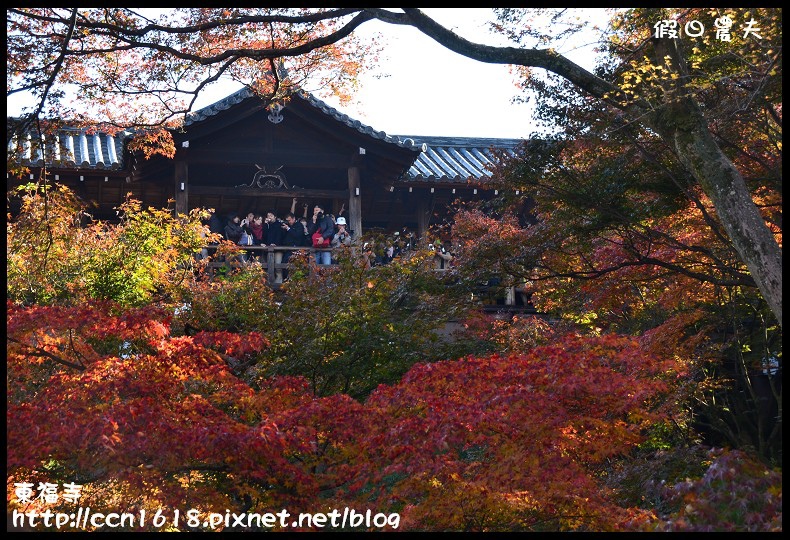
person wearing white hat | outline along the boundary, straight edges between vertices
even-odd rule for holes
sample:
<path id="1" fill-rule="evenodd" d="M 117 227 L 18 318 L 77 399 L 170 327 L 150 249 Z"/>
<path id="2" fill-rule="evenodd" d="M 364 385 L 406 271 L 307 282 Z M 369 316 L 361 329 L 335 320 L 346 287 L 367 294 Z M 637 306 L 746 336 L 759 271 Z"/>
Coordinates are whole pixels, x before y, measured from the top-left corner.
<path id="1" fill-rule="evenodd" d="M 351 245 L 352 241 L 351 233 L 347 230 L 347 226 L 346 219 L 342 216 L 337 218 L 335 224 L 338 230 L 334 234 L 331 244 L 332 247 L 339 247 L 342 245 Z"/>

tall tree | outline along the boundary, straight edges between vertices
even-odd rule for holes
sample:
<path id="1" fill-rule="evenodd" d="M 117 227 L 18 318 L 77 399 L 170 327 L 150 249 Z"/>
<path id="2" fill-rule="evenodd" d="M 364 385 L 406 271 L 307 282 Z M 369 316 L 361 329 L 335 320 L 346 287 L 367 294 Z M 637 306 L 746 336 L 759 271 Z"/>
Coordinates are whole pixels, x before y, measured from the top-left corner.
<path id="1" fill-rule="evenodd" d="M 472 43 L 441 26 L 418 10 L 409 8 L 393 20 L 405 20 L 449 49 L 482 62 L 544 68 L 566 79 L 591 96 L 623 111 L 628 120 L 640 123 L 653 130 L 673 148 L 679 160 L 698 182 L 712 202 L 735 248 L 749 269 L 776 318 L 782 324 L 782 250 L 753 201 L 742 174 L 724 152 L 710 130 L 704 109 L 696 98 L 700 80 L 708 77 L 708 73 L 699 74 L 689 58 L 694 42 L 668 38 L 653 38 L 654 25 L 668 19 L 679 19 L 679 26 L 703 14 L 702 10 L 673 13 L 664 9 L 632 10 L 632 18 L 622 25 L 631 34 L 626 36 L 631 53 L 612 71 L 616 78 L 607 80 L 591 73 L 550 49 L 495 47 Z M 781 71 L 781 10 L 765 10 L 760 19 L 771 26 L 761 39 L 766 40 L 759 50 L 727 51 L 723 54 L 743 54 L 746 67 L 755 76 L 749 88 L 751 99 L 763 100 L 766 96 L 765 82 L 769 73 Z M 644 69 L 652 68 L 654 73 L 661 73 L 651 80 L 650 94 L 631 91 L 629 80 L 640 73 L 637 64 Z M 510 10 L 502 10 L 500 19 L 505 23 L 523 23 L 524 19 Z M 773 109 L 781 118 L 781 93 Z M 748 10 L 741 10 L 734 20 L 745 21 Z M 530 34 L 523 32 L 509 34 L 522 39 Z"/>
<path id="2" fill-rule="evenodd" d="M 539 310 L 586 325 L 590 330 L 639 334 L 697 367 L 693 379 L 702 382 L 690 404 L 695 411 L 695 423 L 710 444 L 756 448 L 765 461 L 781 461 L 781 369 L 781 333 L 749 274 L 721 228 L 711 204 L 685 171 L 673 162 L 664 144 L 644 132 L 630 133 L 624 128 L 604 136 L 601 129 L 613 120 L 595 107 L 576 113 L 571 125 L 586 118 L 587 133 L 569 141 L 527 144 L 486 184 L 509 195 L 486 202 L 480 210 L 464 210 L 455 215 L 454 239 L 464 247 L 457 271 L 475 284 L 493 273 L 521 278 L 535 292 L 532 299 Z M 522 197 L 513 195 L 517 190 L 530 194 L 530 221 L 520 221 L 510 212 L 523 206 Z M 765 186 L 760 204 L 766 212 L 777 208 L 777 193 Z M 520 343 L 519 333 L 503 335 L 503 345 Z"/>
<path id="3" fill-rule="evenodd" d="M 697 42 L 691 39 L 654 38 L 654 25 L 672 19 L 681 26 L 705 15 L 705 10 L 634 9 L 616 23 L 613 43 L 628 47 L 630 55 L 613 57 L 617 64 L 608 77 L 595 75 L 550 48 L 536 48 L 526 40 L 532 36 L 526 10 L 501 9 L 499 27 L 517 46 L 500 47 L 471 42 L 437 23 L 417 8 L 404 8 L 399 12 L 376 8 L 308 9 L 176 9 L 158 23 L 128 8 L 68 9 L 25 8 L 7 11 L 8 54 L 7 94 L 31 90 L 40 98 L 32 117 L 40 117 L 49 99 L 60 101 L 64 84 L 77 84 L 79 96 L 102 108 L 108 123 L 152 125 L 189 111 L 196 95 L 226 72 L 274 98 L 307 81 L 310 74 L 327 68 L 329 75 L 318 80 L 336 89 L 352 80 L 365 53 L 353 50 L 351 34 L 361 24 L 374 18 L 392 24 L 413 26 L 448 49 L 481 62 L 540 68 L 556 74 L 601 103 L 622 110 L 627 120 L 645 125 L 670 145 L 678 158 L 710 198 L 732 243 L 749 270 L 780 325 L 782 321 L 782 249 L 755 204 L 743 176 L 711 131 L 706 109 L 697 97 L 698 83 L 708 78 L 690 60 Z M 751 46 L 745 34 L 720 56 L 736 55 L 742 58 L 741 70 L 754 74 L 747 88 L 750 101 L 766 99 L 769 75 L 781 74 L 781 9 L 728 9 L 707 18 L 726 16 L 742 25 L 760 24 L 760 46 Z M 152 94 L 159 99 L 139 109 L 129 109 L 130 98 Z M 289 57 L 288 76 L 284 76 L 271 61 Z M 781 126 L 781 92 L 772 109 L 777 125 Z M 636 76 L 650 88 L 636 93 L 632 88 Z M 193 97 L 185 103 L 172 100 L 183 94 Z M 109 107 L 120 99 L 121 107 Z"/>

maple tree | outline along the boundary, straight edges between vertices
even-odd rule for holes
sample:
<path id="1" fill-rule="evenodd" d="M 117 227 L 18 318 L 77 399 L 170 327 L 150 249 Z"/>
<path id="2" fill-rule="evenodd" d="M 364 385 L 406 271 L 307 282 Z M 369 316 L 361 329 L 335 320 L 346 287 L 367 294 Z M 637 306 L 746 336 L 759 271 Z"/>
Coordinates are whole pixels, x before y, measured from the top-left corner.
<path id="1" fill-rule="evenodd" d="M 536 292 L 532 299 L 538 308 L 584 325 L 593 332 L 615 331 L 647 336 L 658 347 L 671 347 L 692 366 L 697 389 L 689 395 L 692 422 L 710 444 L 754 448 L 766 462 L 781 463 L 781 331 L 757 287 L 754 275 L 725 231 L 724 218 L 687 168 L 677 159 L 675 147 L 654 131 L 629 120 L 616 108 L 601 108 L 599 103 L 579 95 L 570 83 L 558 79 L 533 82 L 539 94 L 538 116 L 549 124 L 563 124 L 563 130 L 554 137 L 526 142 L 513 158 L 504 155 L 493 179 L 485 184 L 504 194 L 475 208 L 467 207 L 456 215 L 455 232 L 464 248 L 463 271 L 473 279 L 484 278 L 489 267 L 482 261 L 493 260 L 498 271 L 516 281 L 525 280 Z M 711 130 L 732 162 L 741 170 L 763 221 L 781 246 L 781 130 L 776 123 L 782 107 L 778 71 L 765 71 L 760 93 L 753 88 L 756 73 L 738 68 L 743 58 L 725 55 L 725 46 L 711 38 L 696 44 L 688 59 L 694 63 L 694 97 L 704 107 Z M 619 61 L 600 68 L 627 81 L 633 99 L 661 99 L 653 95 L 664 70 L 635 56 L 627 70 Z M 633 32 L 610 45 L 619 55 L 630 58 L 645 15 L 638 10 L 623 19 L 621 29 Z M 704 10 L 688 10 L 683 20 L 698 18 L 710 28 L 713 15 Z M 752 43 L 742 53 L 756 63 L 766 51 Z M 753 97 L 752 107 L 744 108 L 742 103 Z"/>
<path id="2" fill-rule="evenodd" d="M 626 10 L 612 19 L 612 36 L 606 45 L 608 56 L 595 75 L 579 69 L 549 50 L 540 58 L 520 65 L 544 67 L 562 79 L 558 86 L 525 72 L 525 84 L 536 89 L 557 88 L 548 117 L 563 124 L 573 118 L 577 107 L 620 111 L 616 127 L 637 136 L 646 131 L 664 145 L 671 160 L 660 164 L 681 171 L 688 189 L 699 189 L 711 202 L 721 227 L 761 291 L 773 314 L 781 325 L 781 295 L 777 294 L 781 281 L 781 237 L 777 238 L 756 205 L 761 195 L 754 185 L 745 181 L 745 171 L 734 164 L 743 165 L 743 156 L 736 153 L 741 147 L 721 135 L 725 118 L 736 116 L 742 108 L 740 98 L 748 99 L 757 110 L 742 115 L 748 121 L 751 114 L 762 117 L 763 131 L 781 132 L 781 91 L 777 85 L 781 78 L 781 69 L 774 69 L 781 52 L 781 39 L 775 17 L 780 16 L 777 10 L 761 10 L 757 14 L 767 30 L 758 43 L 739 41 L 735 58 L 730 47 L 708 34 L 699 39 L 653 39 L 654 24 L 665 19 L 676 19 L 681 26 L 692 20 L 700 20 L 709 29 L 724 12 L 703 9 L 677 10 L 652 8 Z M 502 29 L 522 43 L 535 35 L 523 10 L 502 10 Z M 725 12 L 732 20 L 746 22 L 753 13 L 746 8 Z M 458 50 L 467 45 L 449 35 L 441 35 L 441 42 Z M 495 49 L 476 49 L 478 59 L 497 54 Z M 600 189 L 587 194 L 607 197 L 606 189 Z M 776 171 L 776 160 L 767 160 L 772 173 Z M 735 152 L 737 161 L 730 157 Z"/>
<path id="3" fill-rule="evenodd" d="M 781 504 L 781 474 L 775 470 L 767 471 L 749 454 L 741 451 L 723 452 L 719 449 L 713 449 L 710 454 L 711 465 L 698 480 L 693 481 L 689 479 L 667 486 L 662 486 L 662 495 L 676 509 L 665 522 L 651 524 L 648 530 L 667 532 L 696 531 L 725 531 L 758 530 L 782 532 L 781 513 L 777 511 Z"/>
<path id="4" fill-rule="evenodd" d="M 518 200 L 460 214 L 453 230 L 461 251 L 446 283 L 427 278 L 428 253 L 392 266 L 368 269 L 341 257 L 343 272 L 311 273 L 308 261 L 296 258 L 288 302 L 280 304 L 254 266 L 234 269 L 224 280 L 192 282 L 192 255 L 202 243 L 197 215 L 186 218 L 127 204 L 122 226 L 81 225 L 79 201 L 49 183 L 30 187 L 20 221 L 9 221 L 9 301 L 7 305 L 8 501 L 14 507 L 14 481 L 74 481 L 85 485 L 83 505 L 114 512 L 146 509 L 263 512 L 282 507 L 308 512 L 353 505 L 400 513 L 405 530 L 744 530 L 781 531 L 781 475 L 735 451 L 704 457 L 686 450 L 700 439 L 691 427 L 706 429 L 706 438 L 737 449 L 754 445 L 763 462 L 781 464 L 781 277 L 781 186 L 781 10 L 759 10 L 766 41 L 743 43 L 734 55 L 724 42 L 649 40 L 653 22 L 666 16 L 713 21 L 708 10 L 630 10 L 614 20 L 609 61 L 593 76 L 548 49 L 476 46 L 434 24 L 418 10 L 185 10 L 183 20 L 158 26 L 130 9 L 9 9 L 9 93 L 31 89 L 41 98 L 33 114 L 11 127 L 49 129 L 70 116 L 60 93 L 62 83 L 76 83 L 99 113 L 99 129 L 151 128 L 132 143 L 146 154 L 172 152 L 168 135 L 202 90 L 221 73 L 229 73 L 274 101 L 311 79 L 340 91 L 363 66 L 366 51 L 347 40 L 358 25 L 373 18 L 415 26 L 453 50 L 484 61 L 548 68 L 570 83 L 522 74 L 546 99 L 540 114 L 567 127 L 567 136 L 549 145 L 533 143 L 496 173 L 495 184 L 532 194 L 536 216 Z M 494 271 L 537 283 L 536 305 L 582 324 L 586 338 L 542 319 L 466 320 L 469 339 L 446 349 L 434 348 L 438 289 L 470 290 Z M 517 10 L 504 9 L 499 29 L 524 44 L 532 29 Z M 723 201 L 713 192 L 724 179 L 739 197 Z M 153 93 L 163 98 L 153 105 L 131 98 Z M 746 21 L 747 9 L 732 9 L 735 21 Z M 285 324 L 310 325 L 306 337 Z M 744 210 L 748 227 L 732 230 Z M 286 73 L 272 61 L 292 58 Z M 477 355 L 448 361 L 464 349 Z"/>
<path id="5" fill-rule="evenodd" d="M 15 8 L 8 11 L 9 79 L 15 82 L 8 89 L 9 95 L 21 91 L 33 92 L 37 100 L 36 118 L 73 118 L 75 111 L 85 112 L 81 99 L 90 100 L 91 118 L 103 118 L 102 127 L 110 132 L 132 126 L 157 127 L 179 118 L 192 109 L 198 94 L 222 77 L 238 80 L 263 95 L 283 100 L 294 88 L 303 86 L 308 90 L 329 89 L 348 99 L 348 84 L 364 67 L 363 56 L 375 53 L 375 49 L 362 43 L 336 20 L 354 11 L 346 8 L 314 12 L 305 8 L 182 8 L 168 11 L 122 8 Z M 68 106 L 62 84 L 68 82 L 85 91 Z M 274 59 L 290 58 L 287 75 L 275 66 Z"/>
<path id="6" fill-rule="evenodd" d="M 13 499 L 13 482 L 25 480 L 74 481 L 83 485 L 82 503 L 96 510 L 128 511 L 195 508 L 205 513 L 219 508 L 262 513 L 275 508 L 313 512 L 343 505 L 376 505 L 377 511 L 399 511 L 403 530 L 622 530 L 630 521 L 644 525 L 652 518 L 648 511 L 618 507 L 596 479 L 602 465 L 643 441 L 645 428 L 666 418 L 665 400 L 678 378 L 678 363 L 650 356 L 632 339 L 609 337 L 592 340 L 566 336 L 525 356 L 470 358 L 415 366 L 396 385 L 379 387 L 362 404 L 340 394 L 319 398 L 309 392 L 307 381 L 288 377 L 261 380 L 255 390 L 235 376 L 223 355 L 244 359 L 270 346 L 260 333 L 201 332 L 191 337 L 170 336 L 170 314 L 151 308 L 128 310 L 109 303 L 74 307 L 21 307 L 7 304 L 9 388 L 9 504 Z M 31 436 L 31 426 L 48 426 Z"/>
<path id="7" fill-rule="evenodd" d="M 186 215 L 175 217 L 166 209 L 142 208 L 139 201 L 129 199 L 117 209 L 119 224 L 111 225 L 91 219 L 89 207 L 62 184 L 26 184 L 8 196 L 21 201 L 18 216 L 7 223 L 7 297 L 16 301 L 31 303 L 77 303 L 92 299 L 110 299 L 133 305 L 147 304 L 190 277 L 193 256 L 205 242 L 201 220 L 207 216 L 206 210 L 196 209 Z"/>
<path id="8" fill-rule="evenodd" d="M 427 249 L 385 266 L 368 268 L 352 249 L 338 254 L 342 269 L 311 273 L 308 259 L 295 263 L 291 294 L 305 299 L 291 303 L 291 313 L 316 314 L 315 303 L 331 289 L 330 301 L 361 317 L 338 317 L 329 309 L 323 322 L 339 332 L 339 340 L 321 333 L 304 340 L 322 352 L 304 364 L 287 364 L 287 344 L 269 310 L 279 309 L 256 264 L 239 265 L 223 278 L 190 284 L 191 297 L 174 288 L 172 299 L 134 308 L 105 300 L 43 304 L 7 302 L 8 509 L 74 511 L 70 503 L 17 502 L 16 482 L 74 482 L 83 486 L 80 504 L 98 511 L 153 515 L 195 509 L 203 519 L 218 511 L 265 513 L 283 507 L 294 513 L 375 506 L 378 512 L 397 513 L 402 530 L 647 530 L 653 527 L 688 527 L 685 514 L 666 514 L 620 495 L 621 486 L 611 483 L 613 464 L 628 463 L 633 452 L 653 448 L 656 430 L 676 431 L 687 378 L 684 361 L 650 345 L 651 339 L 565 334 L 532 324 L 525 332 L 495 331 L 506 355 L 488 354 L 444 361 L 429 351 L 417 352 L 425 337 L 397 350 L 406 360 L 376 356 L 377 342 L 417 328 L 426 333 L 432 325 L 422 310 L 420 324 L 387 312 L 399 303 L 432 311 L 436 286 Z M 733 530 L 772 530 L 781 518 L 775 500 L 777 476 L 772 474 L 756 485 L 768 487 L 763 513 L 732 524 Z M 719 488 L 703 495 L 710 522 L 729 511 Z M 734 481 L 747 484 L 764 469 L 752 464 Z M 320 373 L 330 384 L 310 376 L 323 357 L 330 369 Z M 199 526 L 170 522 L 170 530 L 201 530 Z M 347 341 L 350 332 L 371 334 L 356 345 Z M 354 360 L 358 378 L 348 378 L 347 359 Z M 268 358 L 267 370 L 255 371 L 261 358 Z M 347 387 L 359 400 L 335 391 Z M 670 474 L 664 479 L 680 481 L 687 475 Z M 316 355 L 308 346 L 298 354 Z M 158 529 L 150 520 L 144 529 Z"/>
<path id="9" fill-rule="evenodd" d="M 274 344 L 247 365 L 235 367 L 250 381 L 273 374 L 294 374 L 307 376 L 318 396 L 341 392 L 360 398 L 382 382 L 393 382 L 416 361 L 442 358 L 447 349 L 438 341 L 437 330 L 463 308 L 458 296 L 448 294 L 449 289 L 438 285 L 427 249 L 407 258 L 397 258 L 392 264 L 370 268 L 356 248 L 337 253 L 338 265 L 319 273 L 306 256 L 294 255 L 290 279 L 276 297 L 260 265 L 239 263 L 240 247 L 222 240 L 214 257 L 197 262 L 194 257 L 205 241 L 202 220 L 209 211 L 195 210 L 190 215 L 174 217 L 165 210 L 142 210 L 138 201 L 129 200 L 117 210 L 122 219 L 116 224 L 89 221 L 85 214 L 88 209 L 69 189 L 55 184 L 47 196 L 32 185 L 22 190 L 20 213 L 8 226 L 9 259 L 7 289 L 9 299 L 26 304 L 76 305 L 83 302 L 108 299 L 131 305 L 159 304 L 173 310 L 179 331 L 190 335 L 202 331 L 256 331 L 267 335 Z M 205 270 L 212 259 L 233 261 L 230 273 L 215 277 Z"/>
<path id="10" fill-rule="evenodd" d="M 669 347 L 696 368 L 692 380 L 699 381 L 698 392 L 689 396 L 698 428 L 705 433 L 709 443 L 754 447 L 767 462 L 781 462 L 781 349 L 781 330 L 775 325 L 748 272 L 721 231 L 709 202 L 700 192 L 678 190 L 675 181 L 681 173 L 661 167 L 652 167 L 629 137 L 599 137 L 594 129 L 587 136 L 552 144 L 527 144 L 519 155 L 506 161 L 491 184 L 506 193 L 529 192 L 530 216 L 517 216 L 525 201 L 511 195 L 486 203 L 489 208 L 465 209 L 456 214 L 454 233 L 463 250 L 458 269 L 472 282 L 485 278 L 493 269 L 517 283 L 523 279 L 535 292 L 531 297 L 538 309 L 585 326 L 592 332 L 623 332 L 648 336 L 659 349 Z M 766 187 L 764 197 L 766 214 L 775 211 L 778 196 Z M 516 325 L 486 335 L 495 340 L 515 338 Z M 656 144 L 651 149 L 655 156 L 662 148 Z M 600 110 L 589 113 L 601 120 Z"/>

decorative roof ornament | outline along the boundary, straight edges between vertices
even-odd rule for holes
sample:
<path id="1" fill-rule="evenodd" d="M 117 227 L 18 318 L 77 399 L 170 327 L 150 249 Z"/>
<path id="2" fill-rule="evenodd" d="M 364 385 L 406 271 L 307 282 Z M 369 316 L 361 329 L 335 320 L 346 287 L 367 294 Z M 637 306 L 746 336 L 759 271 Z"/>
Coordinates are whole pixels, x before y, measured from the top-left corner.
<path id="1" fill-rule="evenodd" d="M 262 167 L 255 163 L 257 170 L 249 184 L 244 184 L 236 185 L 235 188 L 246 187 L 252 187 L 257 186 L 257 188 L 274 190 L 279 189 L 289 190 L 290 188 L 285 178 L 284 174 L 279 171 L 285 166 L 281 165 L 272 171 L 268 171 L 266 166 Z"/>
<path id="2" fill-rule="evenodd" d="M 281 114 L 282 109 L 285 108 L 281 104 L 277 103 L 271 103 L 267 109 L 269 111 L 268 120 L 274 124 L 278 124 L 282 122 L 284 118 Z"/>

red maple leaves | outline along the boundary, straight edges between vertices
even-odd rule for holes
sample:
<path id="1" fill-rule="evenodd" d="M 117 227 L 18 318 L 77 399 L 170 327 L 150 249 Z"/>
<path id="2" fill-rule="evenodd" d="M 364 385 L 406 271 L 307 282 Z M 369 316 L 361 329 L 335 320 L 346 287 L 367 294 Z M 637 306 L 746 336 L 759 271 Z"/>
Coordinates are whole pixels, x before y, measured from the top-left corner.
<path id="1" fill-rule="evenodd" d="M 254 389 L 233 375 L 228 357 L 241 360 L 267 346 L 264 337 L 253 333 L 204 332 L 192 337 L 169 337 L 167 321 L 157 310 L 123 310 L 107 304 L 66 309 L 8 307 L 10 390 L 7 464 L 11 475 L 22 478 L 50 463 L 49 480 L 82 481 L 88 485 L 85 504 L 121 511 L 133 507 L 201 508 L 214 512 L 221 505 L 265 511 L 278 504 L 291 510 L 316 511 L 316 501 L 348 506 L 375 504 L 377 510 L 402 512 L 402 527 L 444 530 L 518 530 L 549 526 L 555 529 L 610 530 L 634 511 L 613 504 L 595 478 L 603 463 L 642 442 L 643 430 L 662 419 L 655 406 L 669 390 L 677 365 L 643 351 L 633 339 L 612 337 L 584 339 L 568 335 L 524 355 L 475 357 L 414 366 L 397 385 L 378 387 L 363 404 L 341 394 L 316 399 L 301 378 L 287 377 L 264 380 Z M 40 349 L 65 360 L 59 363 L 35 353 Z M 85 369 L 70 367 L 78 358 Z"/>

